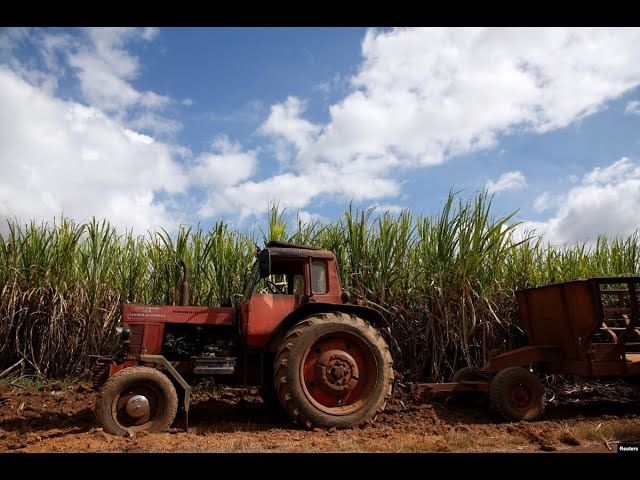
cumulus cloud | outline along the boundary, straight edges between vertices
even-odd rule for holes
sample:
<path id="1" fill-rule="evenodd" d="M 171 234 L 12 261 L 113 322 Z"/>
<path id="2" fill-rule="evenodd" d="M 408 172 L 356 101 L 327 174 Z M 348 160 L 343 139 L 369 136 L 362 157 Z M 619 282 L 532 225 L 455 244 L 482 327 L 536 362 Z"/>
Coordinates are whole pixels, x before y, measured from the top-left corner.
<path id="1" fill-rule="evenodd" d="M 375 208 L 377 212 L 383 214 L 387 212 L 394 214 L 398 214 L 402 212 L 406 208 L 399 205 L 393 204 L 374 204 L 369 208 Z"/>
<path id="2" fill-rule="evenodd" d="M 558 197 L 553 197 L 550 193 L 546 191 L 539 195 L 538 195 L 534 201 L 533 208 L 535 212 L 541 213 L 548 210 L 557 205 L 559 200 Z"/>
<path id="3" fill-rule="evenodd" d="M 546 236 L 552 243 L 559 244 L 585 242 L 593 243 L 600 234 L 613 235 L 622 235 L 629 234 L 640 228 L 640 218 L 637 212 L 637 207 L 640 203 L 640 162 L 624 157 L 607 166 L 596 168 L 584 175 L 582 179 L 561 197 L 558 208 L 548 220 L 543 222 L 526 222 L 521 226 L 521 230 L 534 229 Z"/>
<path id="4" fill-rule="evenodd" d="M 305 101 L 293 96 L 271 107 L 271 114 L 258 131 L 273 138 L 278 159 L 289 168 L 286 174 L 236 186 L 238 190 L 262 191 L 267 188 L 288 188 L 292 177 L 302 184 L 319 183 L 321 188 L 309 188 L 296 202 L 305 205 L 313 199 L 309 192 L 379 199 L 399 194 L 401 187 L 398 177 L 408 169 L 437 165 L 451 157 L 493 147 L 499 134 L 528 131 L 543 132 L 564 127 L 574 121 L 597 111 L 609 100 L 640 84 L 640 29 L 580 28 L 435 28 L 382 30 L 368 30 L 362 44 L 363 63 L 351 80 L 351 92 L 329 107 L 329 118 L 323 125 L 305 119 Z M 520 171 L 511 173 L 491 184 L 496 192 L 527 185 Z M 226 197 L 227 202 L 240 201 L 239 208 L 249 208 L 242 195 Z M 273 197 L 288 196 L 288 191 L 270 190 Z"/>
<path id="5" fill-rule="evenodd" d="M 498 193 L 510 190 L 516 190 L 525 188 L 527 185 L 524 174 L 520 171 L 510 171 L 501 175 L 497 181 L 489 180 L 486 185 L 486 187 L 489 193 Z"/>
<path id="6" fill-rule="evenodd" d="M 127 123 L 128 127 L 137 130 L 148 132 L 154 136 L 165 137 L 172 137 L 183 128 L 182 123 L 174 119 L 167 118 L 152 112 L 142 112 L 144 113 L 134 115 Z"/>
<path id="7" fill-rule="evenodd" d="M 176 217 L 161 203 L 156 200 L 156 193 L 176 194 L 184 192 L 188 185 L 188 180 L 181 167 L 172 158 L 171 147 L 147 136 L 129 130 L 97 109 L 57 99 L 31 85 L 7 68 L 0 67 L 0 152 L 1 171 L 0 182 L 0 217 L 15 217 L 27 220 L 32 218 L 48 220 L 61 214 L 80 220 L 94 216 L 107 218 L 120 228 L 135 228 L 139 233 L 156 226 L 174 228 L 178 223 Z"/>
<path id="8" fill-rule="evenodd" d="M 282 103 L 273 105 L 271 108 L 270 115 L 260 128 L 260 132 L 264 134 L 283 137 L 294 145 L 300 150 L 304 149 L 311 141 L 318 132 L 318 127 L 302 117 L 306 107 L 302 101 L 295 97 L 288 97 L 286 101 Z"/>
<path id="9" fill-rule="evenodd" d="M 306 109 L 306 103 L 295 97 L 288 97 L 285 102 L 276 104 L 271 107 L 269 115 L 267 119 L 260 127 L 258 131 L 262 134 L 273 137 L 275 141 L 276 152 L 276 156 L 282 163 L 296 156 L 298 152 L 305 150 L 310 143 L 314 140 L 319 131 L 319 127 L 302 117 L 302 115 Z"/>
<path id="10" fill-rule="evenodd" d="M 636 100 L 635 100 L 628 103 L 625 110 L 627 114 L 628 113 L 639 115 L 640 115 L 640 101 Z"/>
<path id="11" fill-rule="evenodd" d="M 352 199 L 358 201 L 379 196 L 392 196 L 398 194 L 398 186 L 396 182 L 371 176 L 366 177 L 350 178 L 330 169 L 324 169 L 319 166 L 317 172 L 306 174 L 283 173 L 258 182 L 251 180 L 230 187 L 213 190 L 199 213 L 203 217 L 229 213 L 238 213 L 241 219 L 259 214 L 267 210 L 270 203 L 275 200 L 282 206 L 301 210 L 311 204 L 314 198 L 327 198 L 348 201 Z"/>
<path id="12" fill-rule="evenodd" d="M 0 180 L 0 211 L 2 215 L 42 216 L 60 209 L 81 217 L 96 215 L 143 228 L 155 224 L 171 225 L 179 217 L 177 195 L 205 192 L 196 210 L 202 218 L 228 213 L 244 217 L 263 213 L 273 199 L 285 206 L 308 210 L 317 201 L 376 201 L 391 205 L 402 190 L 402 178 L 409 170 L 441 164 L 451 157 L 494 147 L 499 136 L 517 132 L 544 132 L 565 126 L 602 108 L 608 102 L 640 84 L 640 29 L 590 28 L 513 28 L 445 28 L 369 30 L 362 41 L 362 61 L 353 77 L 338 77 L 349 88 L 329 89 L 341 98 L 329 106 L 324 121 L 310 115 L 307 100 L 292 95 L 273 105 L 256 132 L 268 145 L 252 150 L 219 136 L 209 152 L 191 154 L 185 147 L 158 140 L 175 134 L 182 126 L 177 120 L 162 116 L 167 105 L 191 105 L 189 99 L 174 100 L 168 95 L 136 87 L 143 66 L 130 47 L 136 42 L 150 42 L 159 35 L 156 29 L 111 28 L 74 31 L 72 35 L 56 31 L 14 31 L 0 37 L 2 61 L 2 141 L 0 147 L 3 176 Z M 85 106 L 54 97 L 60 75 L 74 74 Z M 14 61 L 13 45 L 29 41 L 41 52 L 41 64 L 33 65 Z M 508 172 L 489 184 L 494 193 L 527 186 L 521 171 Z M 256 167 L 265 153 L 274 152 L 280 163 L 270 172 Z M 607 174 L 607 185 L 621 185 L 625 182 L 604 168 L 597 175 L 601 183 Z M 573 188 L 606 188 L 584 177 Z M 20 192 L 14 185 L 24 185 L 30 196 Z M 175 160 L 184 156 L 184 166 Z"/>
<path id="13" fill-rule="evenodd" d="M 138 58 L 127 51 L 125 46 L 128 41 L 139 39 L 150 41 L 158 31 L 154 29 L 143 29 L 124 27 L 101 27 L 87 29 L 87 35 L 90 41 L 88 45 L 80 45 L 76 52 L 69 54 L 68 59 L 70 65 L 76 69 L 81 89 L 86 100 L 92 105 L 106 112 L 116 112 L 135 106 L 141 106 L 152 109 L 164 107 L 169 103 L 169 97 L 150 91 L 139 92 L 129 83 L 138 77 L 140 68 Z"/>
<path id="14" fill-rule="evenodd" d="M 406 162 L 424 165 L 438 163 L 450 156 L 493 146 L 496 133 L 510 130 L 517 126 L 542 131 L 565 126 L 572 121 L 596 110 L 606 101 L 640 83 L 640 66 L 633 64 L 640 60 L 640 52 L 634 47 L 640 40 L 640 29 L 512 29 L 468 28 L 452 29 L 427 28 L 384 31 L 368 30 L 362 45 L 363 63 L 358 74 L 351 79 L 356 90 L 331 108 L 331 120 L 319 142 L 321 154 L 332 146 L 343 147 L 330 153 L 333 158 L 348 160 L 356 153 L 396 150 Z"/>
<path id="15" fill-rule="evenodd" d="M 254 174 L 257 162 L 256 157 L 256 151 L 243 151 L 242 146 L 238 143 L 232 143 L 225 135 L 215 139 L 212 145 L 213 150 L 218 153 L 202 153 L 196 159 L 196 165 L 190 170 L 190 175 L 192 183 L 198 185 L 214 187 L 223 187 L 232 186 L 249 177 Z"/>
<path id="16" fill-rule="evenodd" d="M 182 126 L 179 121 L 162 116 L 158 113 L 174 102 L 169 96 L 150 91 L 141 91 L 133 87 L 141 72 L 140 59 L 131 53 L 129 48 L 132 44 L 152 41 L 158 34 L 157 28 L 104 27 L 78 29 L 68 32 L 57 29 L 42 29 L 34 28 L 22 29 L 10 28 L 0 32 L 0 60 L 27 81 L 50 94 L 55 95 L 60 78 L 76 76 L 81 99 L 87 104 L 117 118 L 132 128 L 152 135 L 173 136 Z M 17 54 L 23 46 L 28 46 L 38 54 L 24 58 Z"/>
<path id="17" fill-rule="evenodd" d="M 315 213 L 312 213 L 305 210 L 299 210 L 297 213 L 297 221 L 304 225 L 311 225 L 316 223 L 327 224 L 331 222 L 331 219 L 328 218 Z"/>

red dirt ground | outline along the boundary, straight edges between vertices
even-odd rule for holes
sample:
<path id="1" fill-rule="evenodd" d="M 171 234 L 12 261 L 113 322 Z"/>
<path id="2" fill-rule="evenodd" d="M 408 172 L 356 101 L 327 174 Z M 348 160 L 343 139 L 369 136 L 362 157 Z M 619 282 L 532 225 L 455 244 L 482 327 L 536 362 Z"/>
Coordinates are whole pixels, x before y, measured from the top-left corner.
<path id="1" fill-rule="evenodd" d="M 252 389 L 224 389 L 215 394 L 198 392 L 192 401 L 189 432 L 184 432 L 182 416 L 166 434 L 144 434 L 123 438 L 110 436 L 98 428 L 94 416 L 95 393 L 85 384 L 67 387 L 53 383 L 40 388 L 7 385 L 0 388 L 0 452 L 582 452 L 615 452 L 619 442 L 640 442 L 640 388 L 621 382 L 567 384 L 549 388 L 547 412 L 541 421 L 515 424 L 501 423 L 484 407 L 464 408 L 446 400 L 419 403 L 406 396 L 393 402 L 373 425 L 350 430 L 323 430 L 305 431 L 295 426 L 279 412 L 267 410 Z"/>

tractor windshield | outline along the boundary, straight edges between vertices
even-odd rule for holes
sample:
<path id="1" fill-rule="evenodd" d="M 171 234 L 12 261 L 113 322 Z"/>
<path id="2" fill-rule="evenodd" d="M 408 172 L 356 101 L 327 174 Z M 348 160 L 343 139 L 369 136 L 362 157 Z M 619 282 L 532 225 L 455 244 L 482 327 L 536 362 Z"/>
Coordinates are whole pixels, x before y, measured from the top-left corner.
<path id="1" fill-rule="evenodd" d="M 250 298 L 255 286 L 260 280 L 260 270 L 259 261 L 257 258 L 252 267 L 251 271 L 246 273 L 244 285 L 243 300 L 246 301 Z"/>

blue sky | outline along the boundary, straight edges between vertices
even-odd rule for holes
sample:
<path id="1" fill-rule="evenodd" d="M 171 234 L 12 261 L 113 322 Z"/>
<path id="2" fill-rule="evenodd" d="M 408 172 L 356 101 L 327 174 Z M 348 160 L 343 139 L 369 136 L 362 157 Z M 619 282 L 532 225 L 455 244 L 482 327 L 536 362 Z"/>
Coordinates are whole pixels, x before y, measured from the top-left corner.
<path id="1" fill-rule="evenodd" d="M 318 28 L 182 28 L 60 29 L 12 28 L 0 30 L 0 197 L 0 218 L 51 220 L 62 213 L 79 221 L 95 216 L 141 233 L 159 226 L 174 231 L 180 223 L 209 225 L 220 217 L 244 229 L 263 222 L 272 199 L 307 219 L 337 219 L 349 204 L 397 211 L 405 206 L 425 215 L 438 212 L 450 189 L 472 193 L 487 187 L 493 194 L 497 214 L 516 210 L 524 228 L 535 228 L 555 243 L 594 241 L 598 234 L 629 234 L 640 227 L 640 79 L 640 29 L 427 28 L 417 29 Z"/>

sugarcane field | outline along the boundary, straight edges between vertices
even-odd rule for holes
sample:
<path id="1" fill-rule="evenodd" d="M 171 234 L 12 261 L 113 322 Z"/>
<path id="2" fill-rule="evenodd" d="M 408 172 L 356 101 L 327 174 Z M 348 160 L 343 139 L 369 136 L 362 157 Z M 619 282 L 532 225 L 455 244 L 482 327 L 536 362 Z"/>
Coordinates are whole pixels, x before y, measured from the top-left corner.
<path id="1" fill-rule="evenodd" d="M 120 235 L 106 222 L 12 225 L 9 237 L 3 238 L 4 269 L 2 370 L 0 382 L 0 445 L 3 451 L 296 452 L 497 452 L 560 451 L 615 452 L 618 444 L 637 441 L 640 430 L 638 387 L 638 309 L 636 293 L 637 237 L 600 239 L 595 249 L 555 250 L 534 237 L 515 243 L 509 235 L 508 219 L 490 216 L 491 200 L 480 194 L 456 206 L 452 194 L 439 217 L 421 219 L 406 211 L 396 218 L 371 211 L 345 211 L 343 220 L 332 225 L 309 224 L 292 229 L 284 212 L 272 206 L 266 248 L 253 250 L 258 241 L 220 224 L 213 231 L 182 229 L 176 239 L 162 233 L 136 238 Z M 574 338 L 592 335 L 588 348 Z M 263 325 L 261 320 L 275 311 L 278 317 Z"/>
<path id="2" fill-rule="evenodd" d="M 38 460 L 50 475 L 68 471 L 96 472 L 96 464 L 126 473 L 114 463 L 125 458 L 143 471 L 168 468 L 226 472 L 225 458 L 269 472 L 262 459 L 279 461 L 276 473 L 306 471 L 317 465 L 304 454 L 326 454 L 330 471 L 346 473 L 336 462 L 371 468 L 386 473 L 463 471 L 458 455 L 488 463 L 471 473 L 529 472 L 523 457 L 551 472 L 578 472 L 535 460 L 540 455 L 564 462 L 584 454 L 612 455 L 624 461 L 640 456 L 640 121 L 640 27 L 375 27 L 337 20 L 302 26 L 245 22 L 256 9 L 244 7 L 242 20 L 225 27 L 223 11 L 217 8 L 214 25 L 181 26 L 174 8 L 166 26 L 134 27 L 18 26 L 0 26 L 0 456 L 10 472 L 31 472 L 30 458 L 60 458 L 65 467 Z M 72 454 L 91 464 L 84 468 L 52 453 Z M 387 11 L 376 25 L 394 23 Z M 46 19 L 61 18 L 59 6 Z"/>

